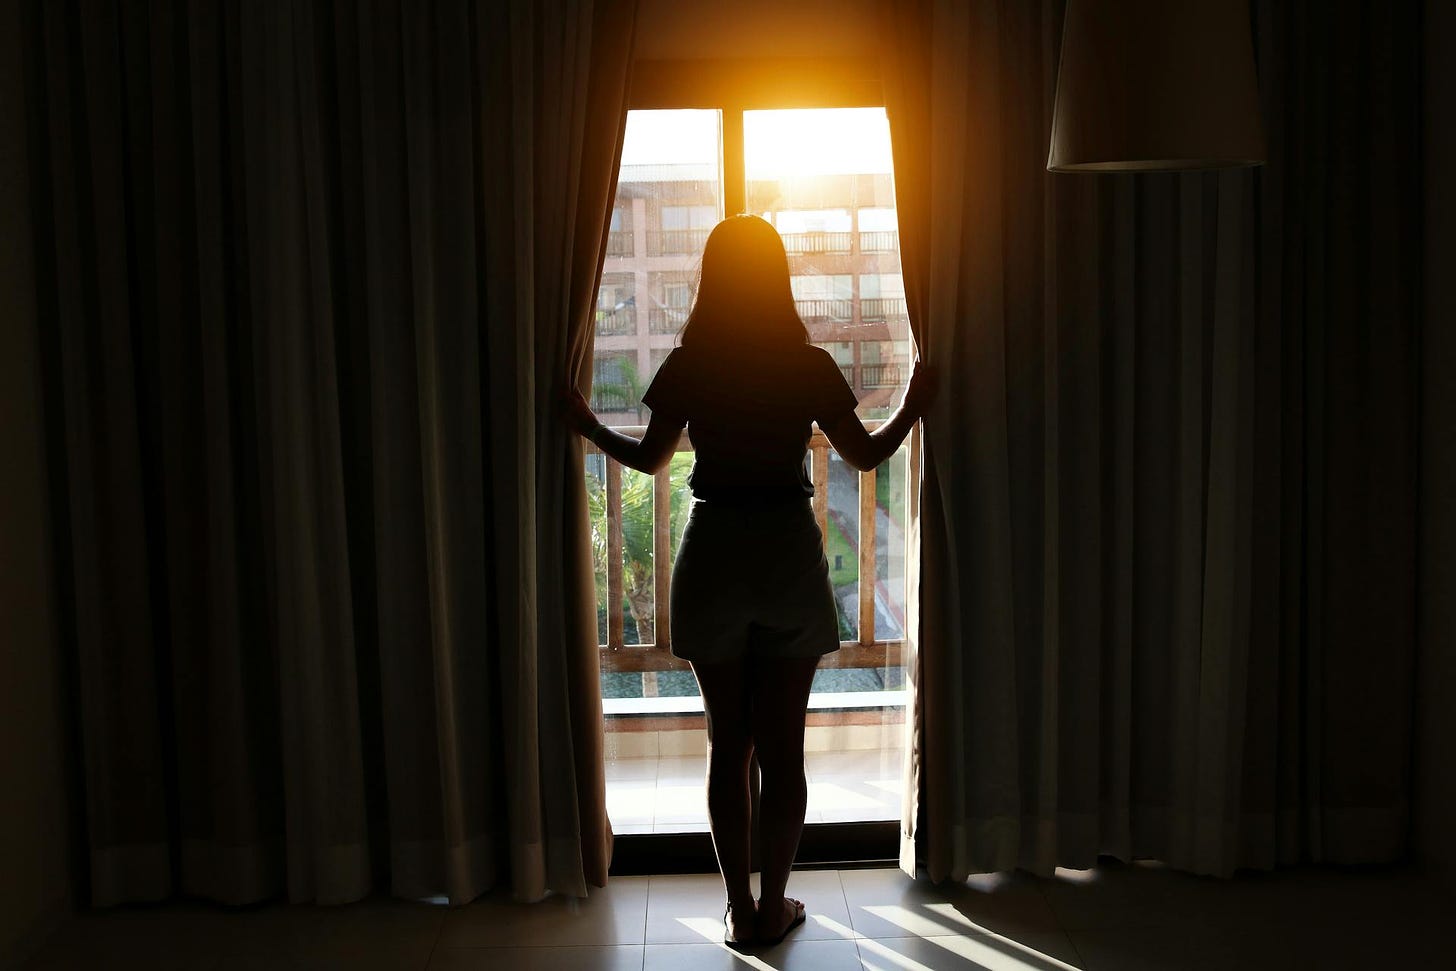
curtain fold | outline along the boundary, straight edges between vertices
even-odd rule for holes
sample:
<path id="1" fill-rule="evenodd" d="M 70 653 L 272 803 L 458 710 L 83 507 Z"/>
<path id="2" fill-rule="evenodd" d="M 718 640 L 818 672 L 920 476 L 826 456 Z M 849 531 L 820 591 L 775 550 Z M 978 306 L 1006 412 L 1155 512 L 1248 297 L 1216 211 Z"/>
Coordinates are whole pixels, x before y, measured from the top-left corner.
<path id="1" fill-rule="evenodd" d="M 30 3 L 26 9 L 39 298 L 46 318 L 47 391 L 57 410 L 60 562 L 80 685 L 78 711 L 92 900 L 99 905 L 185 893 L 241 904 L 285 892 L 292 900 L 347 901 L 385 884 L 396 895 L 466 901 L 503 882 L 524 900 L 605 884 L 609 858 L 593 596 L 579 450 L 552 414 L 555 388 L 581 371 L 621 140 L 635 5 L 631 1 L 266 3 Z"/>
<path id="2" fill-rule="evenodd" d="M 1256 170 L 1191 175 L 1065 176 L 1044 171 L 1063 4 L 886 0 L 886 81 L 908 302 L 922 355 L 943 372 L 942 394 L 925 423 L 918 628 L 913 635 L 914 730 L 901 864 L 913 873 L 917 852 L 936 881 L 979 871 L 1091 866 L 1099 854 L 1158 858 L 1193 873 L 1220 874 L 1305 859 L 1353 863 L 1398 859 L 1405 849 L 1414 566 L 1415 162 L 1417 154 L 1416 14 L 1400 5 L 1342 3 L 1339 14 L 1298 2 L 1252 4 L 1270 163 Z"/>

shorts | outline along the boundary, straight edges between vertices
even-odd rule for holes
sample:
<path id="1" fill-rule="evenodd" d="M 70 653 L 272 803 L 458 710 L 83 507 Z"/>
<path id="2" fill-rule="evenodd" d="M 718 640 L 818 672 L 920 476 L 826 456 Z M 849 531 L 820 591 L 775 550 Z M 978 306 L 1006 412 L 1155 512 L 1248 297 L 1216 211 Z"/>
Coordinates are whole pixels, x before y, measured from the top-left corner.
<path id="1" fill-rule="evenodd" d="M 670 607 L 671 653 L 688 661 L 709 664 L 744 658 L 803 658 L 823 656 L 840 648 L 838 620 L 822 539 L 809 499 L 745 505 L 695 500 L 673 567 Z"/>

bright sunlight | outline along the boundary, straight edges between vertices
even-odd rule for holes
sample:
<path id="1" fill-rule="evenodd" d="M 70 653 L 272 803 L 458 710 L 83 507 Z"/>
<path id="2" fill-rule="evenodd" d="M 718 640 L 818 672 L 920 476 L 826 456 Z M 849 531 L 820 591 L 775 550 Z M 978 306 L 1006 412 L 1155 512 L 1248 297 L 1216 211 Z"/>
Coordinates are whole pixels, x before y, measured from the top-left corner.
<path id="1" fill-rule="evenodd" d="M 856 108 L 757 110 L 744 112 L 744 139 L 755 146 L 746 162 L 749 181 L 833 175 L 890 173 L 892 169 L 888 121 L 883 108 Z M 719 116 L 717 111 L 686 109 L 629 113 L 621 164 L 716 164 L 719 141 Z"/>
<path id="2" fill-rule="evenodd" d="M 744 112 L 745 141 L 755 148 L 746 159 L 747 177 L 750 181 L 818 176 L 890 173 L 892 169 L 888 121 L 883 107 L 865 108 L 757 110 Z"/>

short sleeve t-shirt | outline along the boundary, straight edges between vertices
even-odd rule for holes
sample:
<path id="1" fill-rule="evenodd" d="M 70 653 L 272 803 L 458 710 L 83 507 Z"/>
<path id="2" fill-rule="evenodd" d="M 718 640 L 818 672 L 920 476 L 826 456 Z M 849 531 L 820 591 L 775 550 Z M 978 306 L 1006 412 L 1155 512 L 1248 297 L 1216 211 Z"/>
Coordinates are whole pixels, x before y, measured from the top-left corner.
<path id="1" fill-rule="evenodd" d="M 696 498 L 725 500 L 814 494 L 807 467 L 807 453 L 813 424 L 839 418 L 856 407 L 856 397 L 828 351 L 806 343 L 771 352 L 729 355 L 681 346 L 668 354 L 643 397 L 643 403 L 655 413 L 685 420 L 695 453 L 694 467 L 688 481 Z"/>

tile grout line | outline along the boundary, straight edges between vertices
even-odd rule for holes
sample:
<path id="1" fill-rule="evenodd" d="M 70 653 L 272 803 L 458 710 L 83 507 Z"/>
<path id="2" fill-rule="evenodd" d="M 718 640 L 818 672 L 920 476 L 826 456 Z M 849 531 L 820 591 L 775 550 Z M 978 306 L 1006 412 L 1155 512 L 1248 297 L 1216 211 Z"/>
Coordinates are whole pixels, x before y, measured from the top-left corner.
<path id="1" fill-rule="evenodd" d="M 647 934 L 655 874 L 648 874 L 648 880 L 646 898 L 644 904 L 642 954 L 642 965 L 639 971 L 645 971 L 645 966 L 647 939 Z"/>
<path id="2" fill-rule="evenodd" d="M 1045 892 L 1044 887 L 1048 878 L 1035 876 L 1035 888 L 1046 909 L 1052 916 L 1058 930 L 1062 933 L 1076 960 L 1078 968 L 1086 970 L 1086 960 L 1081 954 L 1070 929 L 1064 926 L 1061 916 Z"/>
<path id="3" fill-rule="evenodd" d="M 447 914 L 442 914 L 435 931 L 431 944 L 430 950 L 422 967 L 422 971 L 428 971 L 433 963 L 433 959 L 443 932 L 444 925 Z"/>

